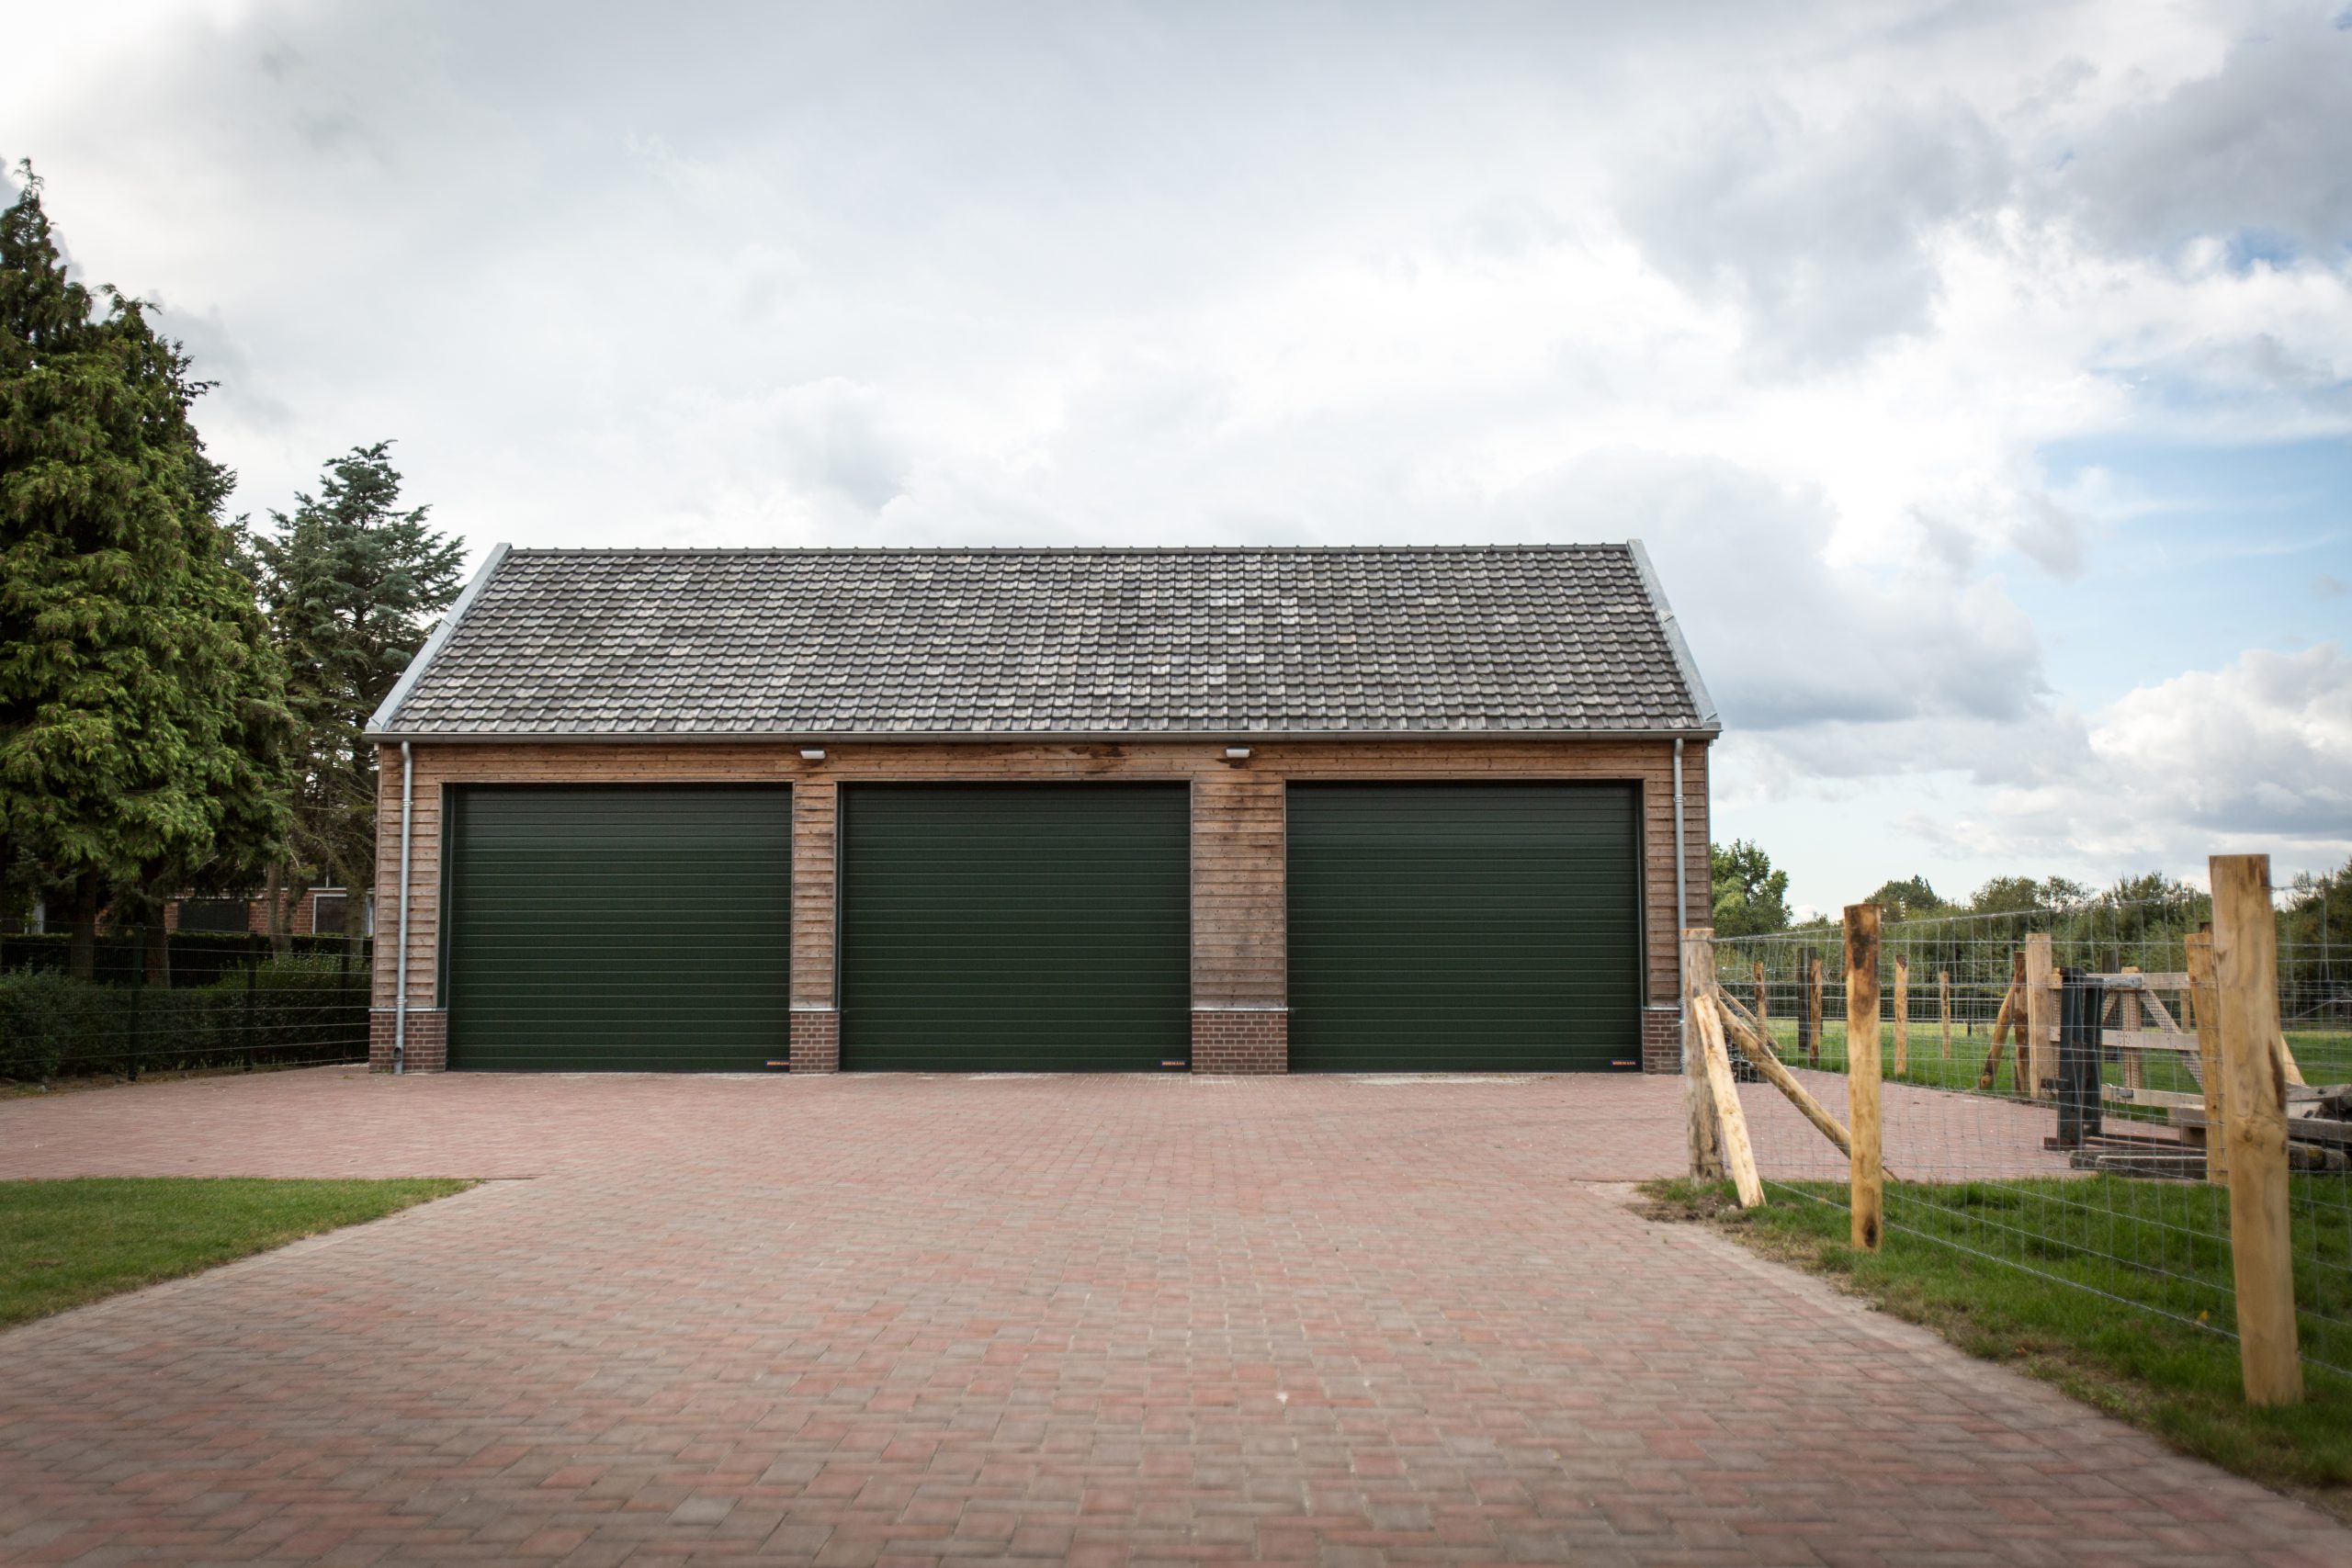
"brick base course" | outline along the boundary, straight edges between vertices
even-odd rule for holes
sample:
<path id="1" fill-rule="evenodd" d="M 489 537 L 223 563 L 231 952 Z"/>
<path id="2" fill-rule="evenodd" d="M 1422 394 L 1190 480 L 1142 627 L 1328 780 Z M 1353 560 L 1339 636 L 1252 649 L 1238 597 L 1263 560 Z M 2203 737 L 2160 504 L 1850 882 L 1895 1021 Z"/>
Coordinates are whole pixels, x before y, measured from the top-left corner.
<path id="1" fill-rule="evenodd" d="M 441 1010 L 411 1008 L 406 1018 L 403 1072 L 441 1072 L 447 1067 L 447 1012 Z M 370 1011 L 369 1069 L 389 1072 L 393 1066 L 397 1010 L 377 1007 Z"/>
<path id="2" fill-rule="evenodd" d="M 1282 1074 L 1287 1072 L 1287 1010 L 1263 1008 L 1260 1010 L 1195 1010 L 1192 1015 L 1192 1070 L 1196 1073 L 1250 1074 Z"/>
<path id="3" fill-rule="evenodd" d="M 1646 1073 L 1676 1074 L 1681 1070 L 1680 1045 L 1681 1013 L 1678 1007 L 1645 1007 L 1642 1012 L 1642 1070 Z"/>
<path id="4" fill-rule="evenodd" d="M 839 1012 L 833 1010 L 794 1009 L 789 1014 L 789 1070 L 796 1074 L 837 1072 L 839 1068 Z"/>

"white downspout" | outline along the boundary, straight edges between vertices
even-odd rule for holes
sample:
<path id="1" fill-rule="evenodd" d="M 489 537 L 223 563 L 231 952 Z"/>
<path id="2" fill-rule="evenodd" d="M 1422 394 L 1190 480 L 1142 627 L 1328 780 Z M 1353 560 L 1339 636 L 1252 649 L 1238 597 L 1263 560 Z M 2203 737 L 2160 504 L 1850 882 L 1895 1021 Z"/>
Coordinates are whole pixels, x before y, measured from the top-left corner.
<path id="1" fill-rule="evenodd" d="M 1675 945 L 1678 976 L 1677 995 L 1679 1051 L 1687 1065 L 1688 1046 L 1688 1010 L 1681 1003 L 1687 993 L 1683 933 L 1689 930 L 1687 901 L 1687 860 L 1686 856 L 1683 760 L 1684 740 L 1678 737 L 1673 743 L 1672 784 L 1675 854 L 1675 895 L 1677 924 Z"/>
<path id="2" fill-rule="evenodd" d="M 405 1029 L 407 1005 L 413 793 L 413 758 L 411 743 L 405 740 L 401 743 L 402 776 L 398 912 L 397 923 L 395 1031 L 391 1068 L 396 1077 L 404 1073 Z M 1679 831 L 1679 787 L 1678 783 L 1678 838 Z M 1678 740 L 1678 781 L 1679 747 Z"/>

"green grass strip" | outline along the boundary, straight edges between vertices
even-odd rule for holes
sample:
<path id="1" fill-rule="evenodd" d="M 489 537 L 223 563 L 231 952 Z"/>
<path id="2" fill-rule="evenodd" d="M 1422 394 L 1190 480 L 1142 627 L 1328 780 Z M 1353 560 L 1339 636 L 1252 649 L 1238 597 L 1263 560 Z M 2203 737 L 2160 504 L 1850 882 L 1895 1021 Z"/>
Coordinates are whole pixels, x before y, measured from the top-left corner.
<path id="1" fill-rule="evenodd" d="M 473 1185 L 455 1179 L 288 1180 L 255 1179 L 108 1179 L 0 1181 L 0 1327 L 17 1325 L 106 1297 L 198 1272 L 313 1235 L 375 1219 Z"/>

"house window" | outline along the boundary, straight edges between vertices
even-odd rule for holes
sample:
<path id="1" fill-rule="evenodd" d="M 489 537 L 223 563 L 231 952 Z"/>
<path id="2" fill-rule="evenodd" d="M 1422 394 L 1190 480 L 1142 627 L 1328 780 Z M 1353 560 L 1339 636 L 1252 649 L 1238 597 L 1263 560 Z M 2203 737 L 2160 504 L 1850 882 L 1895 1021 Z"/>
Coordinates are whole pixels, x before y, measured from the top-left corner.
<path id="1" fill-rule="evenodd" d="M 248 931 L 250 922 L 249 905 L 245 900 L 223 898 L 197 898 L 184 901 L 179 910 L 178 929 L 184 931 L 220 932 L 243 932 Z"/>

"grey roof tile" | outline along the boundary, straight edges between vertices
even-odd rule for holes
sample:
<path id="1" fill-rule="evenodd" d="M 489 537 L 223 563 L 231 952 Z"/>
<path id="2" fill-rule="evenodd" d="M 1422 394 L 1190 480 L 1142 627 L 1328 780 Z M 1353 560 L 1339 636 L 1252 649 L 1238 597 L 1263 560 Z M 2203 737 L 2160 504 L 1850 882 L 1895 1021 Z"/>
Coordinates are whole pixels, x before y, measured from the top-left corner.
<path id="1" fill-rule="evenodd" d="M 1712 729 L 1715 718 L 1667 629 L 1633 547 L 1583 545 L 1460 547 L 959 549 L 516 550 L 507 553 L 379 730 L 406 738 L 656 734 L 803 737 L 986 733 L 1077 736 L 1611 732 Z"/>

